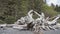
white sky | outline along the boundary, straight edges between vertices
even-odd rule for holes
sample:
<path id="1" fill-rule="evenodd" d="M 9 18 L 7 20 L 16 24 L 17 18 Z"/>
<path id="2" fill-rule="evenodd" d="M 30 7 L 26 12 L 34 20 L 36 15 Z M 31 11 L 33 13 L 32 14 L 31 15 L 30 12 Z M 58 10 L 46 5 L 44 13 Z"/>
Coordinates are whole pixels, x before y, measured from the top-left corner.
<path id="1" fill-rule="evenodd" d="M 60 0 L 47 0 L 47 4 L 50 5 L 51 5 L 52 2 L 55 6 L 56 4 L 60 5 Z"/>

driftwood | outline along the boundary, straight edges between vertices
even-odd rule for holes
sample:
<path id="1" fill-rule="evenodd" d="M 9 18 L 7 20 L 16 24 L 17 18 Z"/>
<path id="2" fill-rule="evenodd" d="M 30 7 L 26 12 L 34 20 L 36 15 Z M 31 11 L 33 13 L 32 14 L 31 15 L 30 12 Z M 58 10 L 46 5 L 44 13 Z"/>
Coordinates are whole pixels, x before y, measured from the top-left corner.
<path id="1" fill-rule="evenodd" d="M 19 20 L 19 22 L 17 21 L 17 23 L 20 23 L 21 24 L 22 23 L 22 24 L 27 24 L 26 28 L 27 27 L 27 29 L 29 30 L 29 29 L 33 29 L 34 28 L 35 29 L 35 31 L 39 31 L 39 32 L 35 32 L 35 34 L 43 34 L 43 32 L 42 31 L 39 31 L 41 29 L 41 30 L 52 30 L 53 29 L 53 30 L 56 30 L 56 28 L 52 26 L 57 26 L 57 21 L 60 18 L 60 15 L 56 16 L 56 18 L 55 17 L 49 18 L 48 16 L 46 19 L 44 13 L 39 14 L 39 13 L 36 12 L 36 11 L 31 10 L 28 13 L 26 17 L 24 17 L 23 18 Z M 39 18 L 35 19 L 32 17 L 33 16 L 33 12 L 39 16 Z M 37 27 L 34 27 L 36 23 L 38 26 Z M 54 18 L 52 21 L 49 21 L 50 19 Z M 40 28 L 40 29 L 37 28 Z M 33 22 L 31 23 L 31 22 Z M 37 30 L 36 30 L 37 29 Z"/>

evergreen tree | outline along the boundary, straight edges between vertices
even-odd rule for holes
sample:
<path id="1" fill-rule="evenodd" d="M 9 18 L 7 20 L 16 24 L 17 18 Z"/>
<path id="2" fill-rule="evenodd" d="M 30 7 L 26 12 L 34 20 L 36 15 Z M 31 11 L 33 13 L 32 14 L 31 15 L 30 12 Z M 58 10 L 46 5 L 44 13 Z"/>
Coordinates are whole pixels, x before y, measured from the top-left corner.
<path id="1" fill-rule="evenodd" d="M 55 10 L 58 12 L 60 12 L 60 6 L 56 5 Z"/>

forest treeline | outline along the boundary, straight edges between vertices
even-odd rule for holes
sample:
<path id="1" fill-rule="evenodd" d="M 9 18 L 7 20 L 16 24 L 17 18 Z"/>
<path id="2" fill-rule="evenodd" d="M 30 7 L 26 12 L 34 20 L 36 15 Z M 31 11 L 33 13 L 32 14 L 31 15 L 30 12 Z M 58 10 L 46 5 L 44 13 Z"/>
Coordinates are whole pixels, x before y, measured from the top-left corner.
<path id="1" fill-rule="evenodd" d="M 13 23 L 22 17 L 27 15 L 27 12 L 32 9 L 38 12 L 39 13 L 44 12 L 45 15 L 51 17 L 52 17 L 60 13 L 60 6 L 56 5 L 56 7 L 52 2 L 51 6 L 49 6 L 46 4 L 46 0 L 42 1 L 44 0 L 0 0 L 0 23 L 5 23 L 12 24 Z"/>

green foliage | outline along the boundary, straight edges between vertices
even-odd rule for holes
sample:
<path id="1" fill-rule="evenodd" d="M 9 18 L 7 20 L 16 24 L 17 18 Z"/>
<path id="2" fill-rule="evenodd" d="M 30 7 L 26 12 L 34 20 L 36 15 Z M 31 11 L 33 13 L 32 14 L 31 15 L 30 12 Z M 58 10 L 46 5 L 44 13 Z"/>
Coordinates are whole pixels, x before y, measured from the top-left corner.
<path id="1" fill-rule="evenodd" d="M 50 16 L 51 17 L 57 14 L 57 11 L 60 11 L 59 9 L 60 9 L 59 7 L 58 10 L 56 6 L 56 8 L 51 7 L 54 6 L 53 5 L 52 3 L 52 6 L 50 6 L 50 7 L 45 4 L 46 2 L 46 0 L 45 1 L 45 2 L 42 0 L 0 0 L 0 23 L 6 23 L 10 24 L 15 22 L 17 20 L 21 18 L 19 17 L 23 17 L 27 15 L 28 11 L 32 9 L 40 13 L 40 12 L 44 12 L 46 16 Z M 37 18 L 37 16 L 35 15 L 32 17 Z M 53 9 L 57 9 L 55 10 Z"/>
<path id="2" fill-rule="evenodd" d="M 5 20 L 5 21 L 7 24 L 11 24 L 15 22 L 16 20 L 14 17 L 10 16 L 8 16 Z"/>
<path id="3" fill-rule="evenodd" d="M 4 24 L 5 22 L 1 20 L 0 19 L 0 24 Z"/>
<path id="4" fill-rule="evenodd" d="M 56 5 L 55 10 L 55 11 L 60 12 L 60 6 Z"/>
<path id="5" fill-rule="evenodd" d="M 53 9 L 55 8 L 50 7 L 52 6 L 43 5 L 42 10 L 45 14 L 46 16 L 50 16 L 50 17 L 58 15 L 57 14 L 57 12 Z"/>

